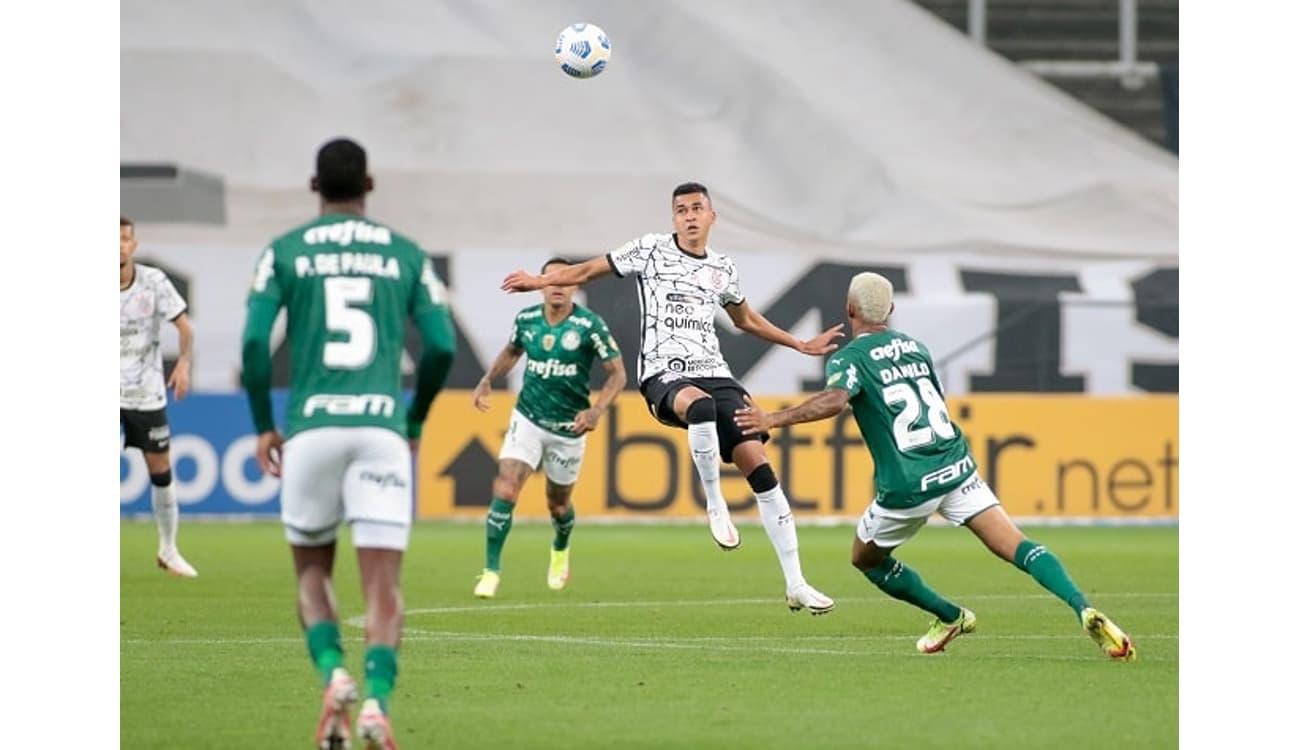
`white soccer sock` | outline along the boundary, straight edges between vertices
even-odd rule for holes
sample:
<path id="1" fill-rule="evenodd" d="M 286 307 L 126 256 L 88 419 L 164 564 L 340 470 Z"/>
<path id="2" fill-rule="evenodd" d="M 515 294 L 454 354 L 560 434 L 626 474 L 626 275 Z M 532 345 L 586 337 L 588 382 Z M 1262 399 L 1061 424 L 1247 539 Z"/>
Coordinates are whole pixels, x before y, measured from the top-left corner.
<path id="1" fill-rule="evenodd" d="M 152 509 L 159 530 L 160 546 L 160 551 L 170 551 L 176 549 L 176 536 L 179 519 L 178 506 L 175 495 L 174 480 L 164 486 L 152 485 Z"/>
<path id="2" fill-rule="evenodd" d="M 688 445 L 705 493 L 707 510 L 712 513 L 716 510 L 726 514 L 728 510 L 720 488 L 719 445 L 716 424 L 712 422 L 690 424 L 688 428 Z"/>
<path id="3" fill-rule="evenodd" d="M 786 581 L 787 592 L 806 582 L 802 573 L 798 549 L 797 532 L 789 503 L 781 487 L 778 485 L 771 490 L 755 493 L 763 525 L 772 544 L 777 553 Z"/>

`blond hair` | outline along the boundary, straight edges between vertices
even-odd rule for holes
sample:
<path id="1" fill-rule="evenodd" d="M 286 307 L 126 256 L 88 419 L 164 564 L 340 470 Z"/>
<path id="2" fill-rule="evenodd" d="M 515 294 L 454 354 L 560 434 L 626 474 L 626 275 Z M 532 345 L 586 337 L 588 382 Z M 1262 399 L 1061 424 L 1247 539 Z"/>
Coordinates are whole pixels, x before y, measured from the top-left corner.
<path id="1" fill-rule="evenodd" d="M 893 300 L 893 287 L 891 282 L 882 275 L 872 272 L 862 272 L 853 277 L 849 286 L 848 298 L 860 319 L 867 323 L 884 324 L 887 320 L 891 311 Z"/>

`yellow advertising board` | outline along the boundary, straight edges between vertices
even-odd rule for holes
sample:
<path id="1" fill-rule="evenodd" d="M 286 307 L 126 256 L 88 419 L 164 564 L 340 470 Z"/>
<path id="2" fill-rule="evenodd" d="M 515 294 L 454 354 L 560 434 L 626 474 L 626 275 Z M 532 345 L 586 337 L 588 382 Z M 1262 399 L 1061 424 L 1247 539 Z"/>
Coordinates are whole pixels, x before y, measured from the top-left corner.
<path id="1" fill-rule="evenodd" d="M 973 395 L 948 398 L 951 415 L 964 431 L 981 474 L 1012 516 L 1054 519 L 1176 519 L 1178 515 L 1178 396 L 1153 395 L 1109 398 L 1080 395 Z M 661 425 L 649 414 L 639 393 L 623 393 L 588 438 L 583 467 L 573 497 L 578 514 L 585 517 L 634 518 L 702 518 L 704 501 L 683 432 Z M 490 501 L 496 460 L 510 416 L 512 394 L 496 393 L 490 412 L 476 411 L 469 391 L 451 391 L 440 394 L 426 424 L 418 462 L 418 513 L 421 518 L 482 518 Z M 856 518 L 873 497 L 872 463 L 849 411 L 834 418 L 775 431 L 766 452 L 798 517 Z M 737 470 L 724 464 L 721 485 L 737 518 L 757 517 L 753 495 Z M 534 476 L 523 491 L 516 510 L 516 518 L 547 518 L 543 478 Z M 797 403 L 801 398 L 758 397 L 759 405 L 772 410 Z"/>

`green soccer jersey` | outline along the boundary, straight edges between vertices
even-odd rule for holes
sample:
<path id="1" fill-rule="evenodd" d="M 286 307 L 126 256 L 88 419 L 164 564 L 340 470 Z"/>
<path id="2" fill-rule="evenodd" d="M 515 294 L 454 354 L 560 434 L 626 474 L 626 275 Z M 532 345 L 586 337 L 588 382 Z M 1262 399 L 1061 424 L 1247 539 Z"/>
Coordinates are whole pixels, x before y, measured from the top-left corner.
<path id="1" fill-rule="evenodd" d="M 950 420 L 930 354 L 923 344 L 902 333 L 888 330 L 859 336 L 832 356 L 826 366 L 826 387 L 846 390 L 859 430 L 873 458 L 878 502 L 885 508 L 901 509 L 914 507 L 956 488 L 976 470 L 961 429 Z"/>
<path id="2" fill-rule="evenodd" d="M 592 310 L 576 304 L 569 316 L 553 326 L 548 323 L 543 312 L 543 306 L 539 304 L 522 310 L 515 318 L 510 344 L 515 349 L 523 350 L 527 359 L 522 387 L 515 408 L 536 425 L 553 433 L 572 436 L 572 423 L 577 413 L 590 407 L 588 382 L 593 358 L 608 361 L 620 356 L 619 349 L 604 320 Z"/>
<path id="3" fill-rule="evenodd" d="M 406 407 L 401 398 L 401 364 L 407 319 L 416 319 L 447 303 L 446 292 L 428 257 L 416 244 L 387 227 L 356 215 L 326 214 L 275 239 L 258 260 L 248 305 L 267 303 L 286 308 L 286 336 L 290 353 L 291 380 L 285 437 L 310 428 L 324 426 L 379 426 L 406 434 Z"/>

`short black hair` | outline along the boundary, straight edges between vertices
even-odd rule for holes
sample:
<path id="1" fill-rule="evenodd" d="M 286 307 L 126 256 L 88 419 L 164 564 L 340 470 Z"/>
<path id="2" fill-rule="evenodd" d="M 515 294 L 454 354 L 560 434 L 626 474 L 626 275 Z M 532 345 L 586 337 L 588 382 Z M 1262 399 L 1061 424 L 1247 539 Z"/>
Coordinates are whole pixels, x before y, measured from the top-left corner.
<path id="1" fill-rule="evenodd" d="M 365 150 L 356 142 L 347 138 L 336 138 L 324 144 L 318 151 L 316 159 L 316 179 L 317 189 L 324 200 L 331 201 L 353 200 L 364 196 L 367 184 L 367 158 Z"/>
<path id="2" fill-rule="evenodd" d="M 541 265 L 540 270 L 544 273 L 546 268 L 550 265 L 555 264 L 574 265 L 573 261 L 564 257 L 556 256 L 548 259 Z"/>
<path id="3" fill-rule="evenodd" d="M 126 217 L 120 215 L 120 227 L 130 227 L 134 228 L 134 225 L 132 221 Z"/>
<path id="4" fill-rule="evenodd" d="M 673 190 L 672 197 L 674 200 L 678 196 L 696 193 L 700 193 L 711 200 L 707 187 L 701 183 L 695 182 L 686 182 L 679 185 Z"/>

